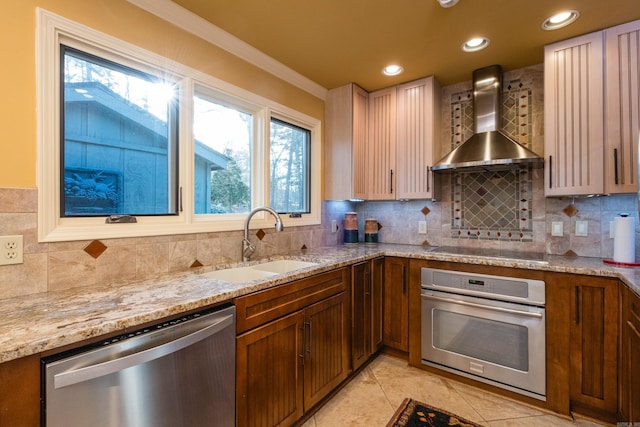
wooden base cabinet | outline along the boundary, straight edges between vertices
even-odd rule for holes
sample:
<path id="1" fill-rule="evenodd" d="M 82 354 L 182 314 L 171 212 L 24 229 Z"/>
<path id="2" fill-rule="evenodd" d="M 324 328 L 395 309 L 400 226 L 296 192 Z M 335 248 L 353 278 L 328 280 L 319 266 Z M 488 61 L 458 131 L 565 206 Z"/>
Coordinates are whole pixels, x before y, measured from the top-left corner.
<path id="1" fill-rule="evenodd" d="M 622 325 L 622 349 L 621 384 L 621 400 L 620 411 L 622 420 L 631 423 L 640 423 L 640 363 L 637 361 L 640 356 L 640 297 L 630 290 L 625 288 L 624 293 Z"/>
<path id="2" fill-rule="evenodd" d="M 299 311 L 237 337 L 237 399 L 237 425 L 242 426 L 265 425 L 263 426 L 290 425 L 303 416 L 303 340 L 302 334 L 304 319 L 303 313 Z"/>
<path id="3" fill-rule="evenodd" d="M 599 419 L 614 422 L 617 418 L 618 405 L 619 303 L 619 280 L 597 277 L 554 273 L 546 276 L 547 298 L 547 311 L 550 312 L 547 337 L 557 337 L 549 350 L 553 359 L 548 358 L 548 369 L 552 368 L 559 373 L 566 372 L 566 376 L 548 377 L 548 387 L 559 387 L 562 393 L 554 393 L 559 401 L 567 398 L 561 394 L 569 392 L 570 410 Z M 568 388 L 564 386 L 568 378 Z"/>
<path id="4" fill-rule="evenodd" d="M 353 370 L 357 369 L 382 347 L 382 289 L 384 265 L 384 258 L 379 258 L 352 265 L 352 297 L 351 301 L 352 313 L 352 366 Z"/>
<path id="5" fill-rule="evenodd" d="M 346 287 L 350 278 L 349 269 L 340 269 L 245 296 L 236 299 L 238 337 L 237 342 L 236 387 L 236 420 L 238 426 L 288 426 L 293 424 L 345 379 L 349 373 L 349 293 Z"/>
<path id="6" fill-rule="evenodd" d="M 385 346 L 404 352 L 409 352 L 409 291 L 408 274 L 409 260 L 404 258 L 388 257 L 385 258 L 384 297 L 384 305 L 383 342 Z"/>

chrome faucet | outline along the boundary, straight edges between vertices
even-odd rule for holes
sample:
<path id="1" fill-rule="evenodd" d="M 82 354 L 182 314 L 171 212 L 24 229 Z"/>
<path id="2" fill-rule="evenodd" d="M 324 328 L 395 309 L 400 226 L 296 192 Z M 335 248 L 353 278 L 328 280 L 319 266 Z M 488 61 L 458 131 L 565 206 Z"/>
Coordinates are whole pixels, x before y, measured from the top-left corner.
<path id="1" fill-rule="evenodd" d="M 283 231 L 284 228 L 281 217 L 279 215 L 275 210 L 269 207 L 265 206 L 255 208 L 250 212 L 245 220 L 244 229 L 244 238 L 242 244 L 242 251 L 243 261 L 245 262 L 249 261 L 251 256 L 256 250 L 256 246 L 250 242 L 248 237 L 249 231 L 249 223 L 254 214 L 260 211 L 264 211 L 268 212 L 275 217 L 276 221 L 275 224 L 275 228 L 277 232 Z"/>

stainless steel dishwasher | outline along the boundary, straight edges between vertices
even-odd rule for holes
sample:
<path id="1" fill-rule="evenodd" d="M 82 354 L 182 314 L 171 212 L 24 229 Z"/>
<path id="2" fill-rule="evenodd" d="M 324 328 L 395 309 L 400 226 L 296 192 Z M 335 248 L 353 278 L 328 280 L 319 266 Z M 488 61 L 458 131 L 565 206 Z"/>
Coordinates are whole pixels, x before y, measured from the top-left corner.
<path id="1" fill-rule="evenodd" d="M 235 426 L 235 306 L 229 307 L 193 314 L 107 340 L 95 345 L 43 359 L 42 424 L 48 427 L 84 427 L 88 426 L 125 427 Z"/>

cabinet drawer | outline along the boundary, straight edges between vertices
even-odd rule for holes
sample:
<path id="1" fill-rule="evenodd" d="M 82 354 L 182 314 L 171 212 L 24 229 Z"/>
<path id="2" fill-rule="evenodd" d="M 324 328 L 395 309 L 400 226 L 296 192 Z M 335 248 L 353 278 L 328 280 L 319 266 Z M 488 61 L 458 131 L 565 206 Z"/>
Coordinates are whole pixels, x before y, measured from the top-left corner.
<path id="1" fill-rule="evenodd" d="M 238 334 L 300 309 L 340 292 L 344 291 L 349 280 L 349 271 L 346 267 L 296 281 L 235 299 L 237 314 L 236 324 Z"/>

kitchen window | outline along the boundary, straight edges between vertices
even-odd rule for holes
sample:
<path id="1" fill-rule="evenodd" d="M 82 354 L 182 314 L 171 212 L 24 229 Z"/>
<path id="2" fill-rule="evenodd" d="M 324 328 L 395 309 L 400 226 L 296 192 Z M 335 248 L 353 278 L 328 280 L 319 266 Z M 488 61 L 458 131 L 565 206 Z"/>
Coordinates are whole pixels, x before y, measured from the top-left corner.
<path id="1" fill-rule="evenodd" d="M 178 168 L 177 143 L 178 116 L 176 88 L 156 76 L 65 46 L 61 44 L 61 134 L 60 179 L 61 217 L 105 216 L 110 215 L 177 215 L 178 190 L 176 177 Z"/>
<path id="2" fill-rule="evenodd" d="M 285 227 L 320 224 L 320 120 L 128 43 L 38 9 L 38 55 L 37 59 L 38 101 L 38 239 L 47 242 L 242 230 L 247 213 L 254 207 L 272 204 L 280 213 L 291 213 L 284 218 Z M 254 227 L 272 227 L 271 218 L 260 214 L 251 222 Z M 134 218 L 135 222 L 120 223 L 119 217 Z"/>
<path id="3" fill-rule="evenodd" d="M 310 144 L 310 131 L 282 120 L 271 118 L 270 156 L 270 206 L 280 213 L 289 213 L 300 214 L 309 212 L 309 202 Z"/>

